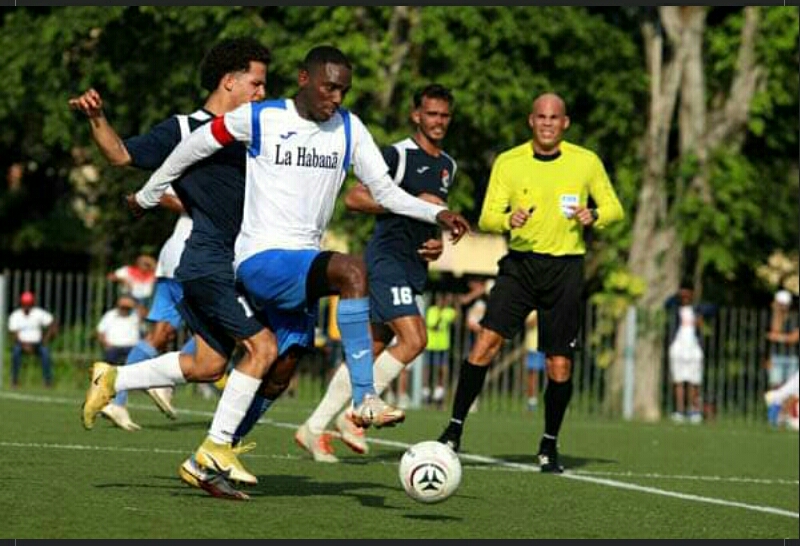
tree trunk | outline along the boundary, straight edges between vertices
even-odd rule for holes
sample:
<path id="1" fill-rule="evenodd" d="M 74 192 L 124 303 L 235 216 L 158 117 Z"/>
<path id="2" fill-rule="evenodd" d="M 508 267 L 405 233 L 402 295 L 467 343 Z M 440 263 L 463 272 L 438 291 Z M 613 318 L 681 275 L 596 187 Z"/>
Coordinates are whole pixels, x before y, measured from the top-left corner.
<path id="1" fill-rule="evenodd" d="M 759 16 L 759 7 L 746 7 L 736 69 L 724 106 L 708 114 L 703 59 L 703 39 L 708 8 L 688 6 L 664 6 L 659 8 L 660 22 L 669 40 L 671 58 L 665 63 L 663 37 L 649 21 L 642 28 L 647 59 L 651 98 L 645 147 L 645 170 L 633 224 L 633 238 L 628 261 L 630 272 L 644 280 L 648 289 L 639 303 L 641 309 L 638 329 L 635 362 L 634 415 L 648 421 L 660 419 L 663 330 L 658 320 L 653 320 L 665 301 L 679 286 L 685 251 L 670 213 L 671 204 L 667 200 L 668 140 L 678 98 L 679 160 L 692 156 L 697 159 L 697 169 L 687 188 L 678 188 L 676 203 L 682 198 L 683 191 L 696 192 L 707 206 L 714 207 L 714 195 L 708 179 L 707 163 L 712 149 L 724 145 L 741 147 L 750 104 L 762 71 L 756 64 L 754 48 Z M 617 357 L 610 373 L 608 404 L 614 409 L 620 407 L 623 384 L 624 324 L 620 320 L 616 341 Z"/>

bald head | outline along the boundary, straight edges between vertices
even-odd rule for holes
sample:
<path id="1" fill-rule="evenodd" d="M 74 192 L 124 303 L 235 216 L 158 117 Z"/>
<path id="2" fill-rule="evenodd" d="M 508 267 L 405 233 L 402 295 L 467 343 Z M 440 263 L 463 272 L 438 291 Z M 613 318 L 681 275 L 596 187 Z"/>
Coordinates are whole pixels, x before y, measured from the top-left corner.
<path id="1" fill-rule="evenodd" d="M 555 93 L 546 93 L 538 96 L 533 102 L 528 121 L 533 133 L 533 145 L 535 153 L 543 155 L 553 155 L 559 151 L 564 132 L 569 126 L 570 121 L 566 113 L 566 106 L 564 100 Z"/>
<path id="2" fill-rule="evenodd" d="M 566 105 L 564 100 L 558 95 L 554 93 L 544 93 L 535 98 L 532 105 L 532 112 L 535 113 L 539 109 L 545 109 L 543 108 L 552 109 L 558 111 L 563 115 L 566 115 Z"/>

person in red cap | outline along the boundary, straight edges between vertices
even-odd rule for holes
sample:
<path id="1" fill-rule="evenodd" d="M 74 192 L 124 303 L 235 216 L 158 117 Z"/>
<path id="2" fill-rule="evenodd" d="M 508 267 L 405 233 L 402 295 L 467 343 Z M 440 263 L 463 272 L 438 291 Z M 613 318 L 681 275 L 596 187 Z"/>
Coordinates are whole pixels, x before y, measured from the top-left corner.
<path id="1" fill-rule="evenodd" d="M 13 337 L 14 344 L 12 351 L 12 386 L 16 388 L 19 384 L 19 372 L 21 368 L 23 354 L 35 354 L 40 358 L 45 386 L 50 387 L 53 381 L 52 366 L 52 361 L 47 344 L 55 335 L 57 331 L 57 324 L 52 314 L 39 307 L 35 306 L 35 295 L 29 291 L 24 291 L 20 297 L 20 308 L 16 309 L 9 317 L 8 327 Z"/>

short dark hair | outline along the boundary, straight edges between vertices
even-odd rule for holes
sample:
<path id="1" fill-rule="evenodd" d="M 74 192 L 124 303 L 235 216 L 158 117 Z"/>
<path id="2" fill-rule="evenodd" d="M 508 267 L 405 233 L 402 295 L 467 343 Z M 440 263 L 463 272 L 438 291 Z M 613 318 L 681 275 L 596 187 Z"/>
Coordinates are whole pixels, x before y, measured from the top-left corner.
<path id="1" fill-rule="evenodd" d="M 420 107 L 422 104 L 423 98 L 439 99 L 447 101 L 449 105 L 453 105 L 454 99 L 452 92 L 446 87 L 437 83 L 432 83 L 414 93 L 413 98 L 413 105 L 415 109 Z"/>
<path id="2" fill-rule="evenodd" d="M 349 70 L 352 70 L 352 66 L 347 56 L 340 50 L 334 46 L 326 45 L 321 45 L 313 48 L 308 52 L 301 66 L 301 68 L 310 73 L 316 68 L 328 64 L 332 64 L 344 66 Z"/>
<path id="3" fill-rule="evenodd" d="M 208 92 L 213 92 L 218 86 L 222 78 L 228 73 L 249 70 L 251 62 L 261 62 L 268 66 L 271 61 L 271 54 L 268 48 L 253 38 L 242 37 L 223 40 L 210 49 L 205 56 L 200 67 L 201 86 Z"/>

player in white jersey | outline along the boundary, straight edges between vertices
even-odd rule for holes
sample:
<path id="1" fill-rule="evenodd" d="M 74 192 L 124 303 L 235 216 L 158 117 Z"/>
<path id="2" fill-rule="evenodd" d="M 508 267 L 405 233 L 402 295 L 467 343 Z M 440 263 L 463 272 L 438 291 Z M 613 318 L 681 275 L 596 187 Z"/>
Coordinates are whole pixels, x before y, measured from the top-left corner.
<path id="1" fill-rule="evenodd" d="M 454 243 L 470 230 L 468 222 L 456 213 L 409 195 L 393 183 L 382 155 L 361 120 L 340 106 L 351 85 L 352 68 L 346 56 L 335 47 L 322 46 L 311 49 L 297 75 L 300 89 L 293 99 L 273 100 L 243 105 L 196 131 L 177 148 L 136 195 L 136 200 L 143 209 L 156 206 L 165 188 L 189 166 L 238 139 L 248 145 L 244 217 L 236 245 L 236 274 L 260 312 L 264 313 L 272 326 L 287 325 L 296 331 L 298 344 L 312 346 L 318 299 L 328 294 L 340 294 L 337 316 L 353 389 L 353 421 L 362 426 L 387 426 L 405 419 L 402 410 L 391 408 L 375 395 L 372 373 L 372 358 L 366 273 L 363 261 L 347 254 L 320 251 L 320 240 L 333 212 L 334 204 L 350 165 L 378 203 L 388 210 L 450 229 Z"/>

